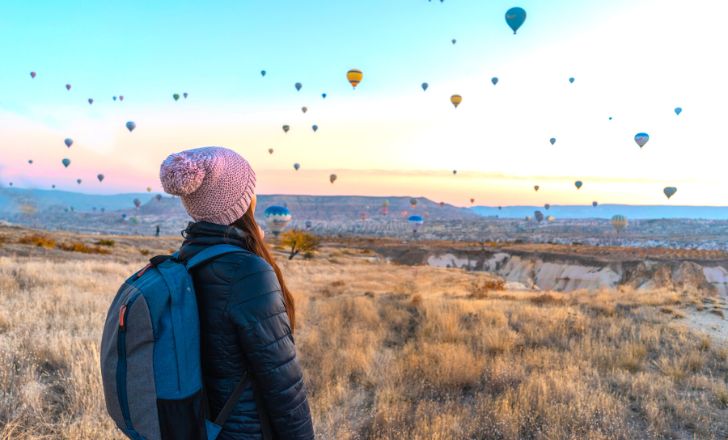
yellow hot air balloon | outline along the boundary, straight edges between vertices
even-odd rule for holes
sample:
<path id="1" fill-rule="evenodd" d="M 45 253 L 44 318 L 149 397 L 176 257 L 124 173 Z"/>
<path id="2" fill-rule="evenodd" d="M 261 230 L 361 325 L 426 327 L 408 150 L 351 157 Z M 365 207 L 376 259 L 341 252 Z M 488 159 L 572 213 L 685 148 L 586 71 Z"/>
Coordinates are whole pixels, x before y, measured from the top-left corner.
<path id="1" fill-rule="evenodd" d="M 455 108 L 459 107 L 458 106 L 462 101 L 462 96 L 457 94 L 453 94 L 450 99 Z"/>
<path id="2" fill-rule="evenodd" d="M 361 70 L 356 69 L 352 69 L 347 72 L 347 77 L 348 81 L 349 81 L 354 89 L 357 87 L 357 86 L 361 81 L 363 77 L 363 74 Z"/>

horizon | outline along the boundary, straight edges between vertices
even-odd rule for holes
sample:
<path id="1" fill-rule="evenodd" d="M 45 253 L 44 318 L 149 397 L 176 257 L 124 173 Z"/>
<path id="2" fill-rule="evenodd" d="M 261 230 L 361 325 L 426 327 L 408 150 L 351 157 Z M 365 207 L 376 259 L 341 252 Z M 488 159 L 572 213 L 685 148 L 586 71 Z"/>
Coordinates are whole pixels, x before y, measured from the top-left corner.
<path id="1" fill-rule="evenodd" d="M 0 100 L 0 185 L 5 186 L 74 190 L 98 194 L 143 192 L 148 185 L 159 193 L 158 164 L 171 152 L 202 145 L 225 145 L 243 154 L 257 170 L 260 194 L 398 197 L 423 197 L 461 207 L 612 204 L 647 206 L 727 206 L 724 189 L 728 184 L 716 139 L 721 139 L 720 105 L 728 99 L 728 90 L 720 85 L 728 70 L 716 55 L 728 33 L 719 20 L 728 7 L 701 1 L 689 5 L 625 0 L 601 4 L 564 0 L 548 5 L 536 2 L 421 2 L 395 5 L 379 0 L 366 9 L 354 4 L 264 4 L 200 6 L 190 2 L 146 4 L 138 0 L 114 7 L 48 0 L 33 3 L 9 2 L 0 7 L 0 38 L 12 41 L 0 79 L 4 91 Z M 516 36 L 505 23 L 504 12 L 514 5 L 524 7 L 529 15 Z M 345 77 L 349 68 L 362 69 L 364 78 L 354 92 Z M 648 131 L 651 140 L 641 149 L 634 143 L 634 134 Z M 453 92 L 463 95 L 463 104 L 454 109 L 448 99 Z M 661 190 L 676 185 L 678 193 L 667 201 Z M 128 119 L 138 126 L 131 134 L 123 127 Z M 59 164 L 64 156 L 73 160 L 68 169 Z M 67 136 L 75 140 L 70 150 L 62 142 Z M 327 179 L 332 172 L 339 177 L 333 186 Z M 353 36 L 345 41 L 330 37 L 343 34 Z M 575 179 L 585 182 L 580 191 L 574 188 Z M 281 124 L 290 124 L 290 133 L 282 133 Z M 106 175 L 102 184 L 95 179 L 97 172 Z M 173 100 L 173 92 L 190 96 Z M 110 99 L 124 94 L 124 102 Z"/>

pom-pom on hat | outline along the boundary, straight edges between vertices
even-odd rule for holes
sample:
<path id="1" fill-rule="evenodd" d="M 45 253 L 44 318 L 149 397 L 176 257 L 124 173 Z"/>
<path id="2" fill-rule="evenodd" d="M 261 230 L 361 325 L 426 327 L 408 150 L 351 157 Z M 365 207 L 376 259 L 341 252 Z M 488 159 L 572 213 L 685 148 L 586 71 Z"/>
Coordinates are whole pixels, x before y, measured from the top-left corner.
<path id="1" fill-rule="evenodd" d="M 180 197 L 189 215 L 196 221 L 205 221 L 217 224 L 228 225 L 241 218 L 250 206 L 254 194 L 256 179 L 255 173 L 249 163 L 237 153 L 224 147 L 203 147 L 172 154 L 165 159 L 160 168 L 160 179 L 165 192 Z"/>

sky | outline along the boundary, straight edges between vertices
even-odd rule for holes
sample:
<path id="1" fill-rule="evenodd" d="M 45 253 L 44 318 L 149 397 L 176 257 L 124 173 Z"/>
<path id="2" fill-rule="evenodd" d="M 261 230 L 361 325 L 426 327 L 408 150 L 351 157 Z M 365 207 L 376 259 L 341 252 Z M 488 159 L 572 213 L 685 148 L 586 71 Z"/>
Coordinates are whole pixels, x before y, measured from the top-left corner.
<path id="1" fill-rule="evenodd" d="M 518 205 L 615 203 L 701 205 L 728 205 L 725 127 L 728 65 L 724 60 L 728 3 L 712 0 L 508 1 L 456 0 L 286 1 L 153 1 L 98 2 L 53 0 L 3 0 L 0 9 L 0 186 L 65 189 L 93 193 L 162 191 L 158 178 L 159 164 L 169 153 L 205 145 L 224 145 L 244 155 L 257 171 L 259 193 L 420 196 L 457 205 Z M 514 6 L 523 7 L 529 15 L 516 36 L 505 23 L 505 11 Z M 362 69 L 365 77 L 355 91 L 345 79 L 350 68 Z M 641 150 L 632 139 L 637 132 L 648 132 L 651 139 Z M 668 185 L 678 187 L 678 193 L 667 201 L 661 190 Z M 450 104 L 452 93 L 464 98 L 458 109 Z M 123 125 L 131 119 L 138 127 L 130 134 Z M 172 94 L 186 92 L 189 98 L 173 101 Z M 70 136 L 75 142 L 69 150 L 62 141 Z M 68 169 L 61 165 L 62 158 L 72 159 Z M 585 183 L 579 191 L 573 185 L 577 179 Z M 332 172 L 339 177 L 333 185 L 328 178 Z"/>

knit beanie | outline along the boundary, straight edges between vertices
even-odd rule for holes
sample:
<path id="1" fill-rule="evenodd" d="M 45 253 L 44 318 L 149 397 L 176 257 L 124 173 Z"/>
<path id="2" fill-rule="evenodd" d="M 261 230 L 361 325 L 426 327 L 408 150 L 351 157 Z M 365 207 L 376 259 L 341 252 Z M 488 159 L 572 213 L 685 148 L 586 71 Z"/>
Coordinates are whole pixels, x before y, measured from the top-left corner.
<path id="1" fill-rule="evenodd" d="M 255 190 L 256 176 L 250 164 L 236 152 L 223 147 L 203 147 L 184 151 L 170 155 L 162 162 L 160 169 L 160 179 L 165 192 L 180 197 L 186 210 L 195 221 L 203 221 L 228 226 L 241 217 L 248 210 Z"/>

